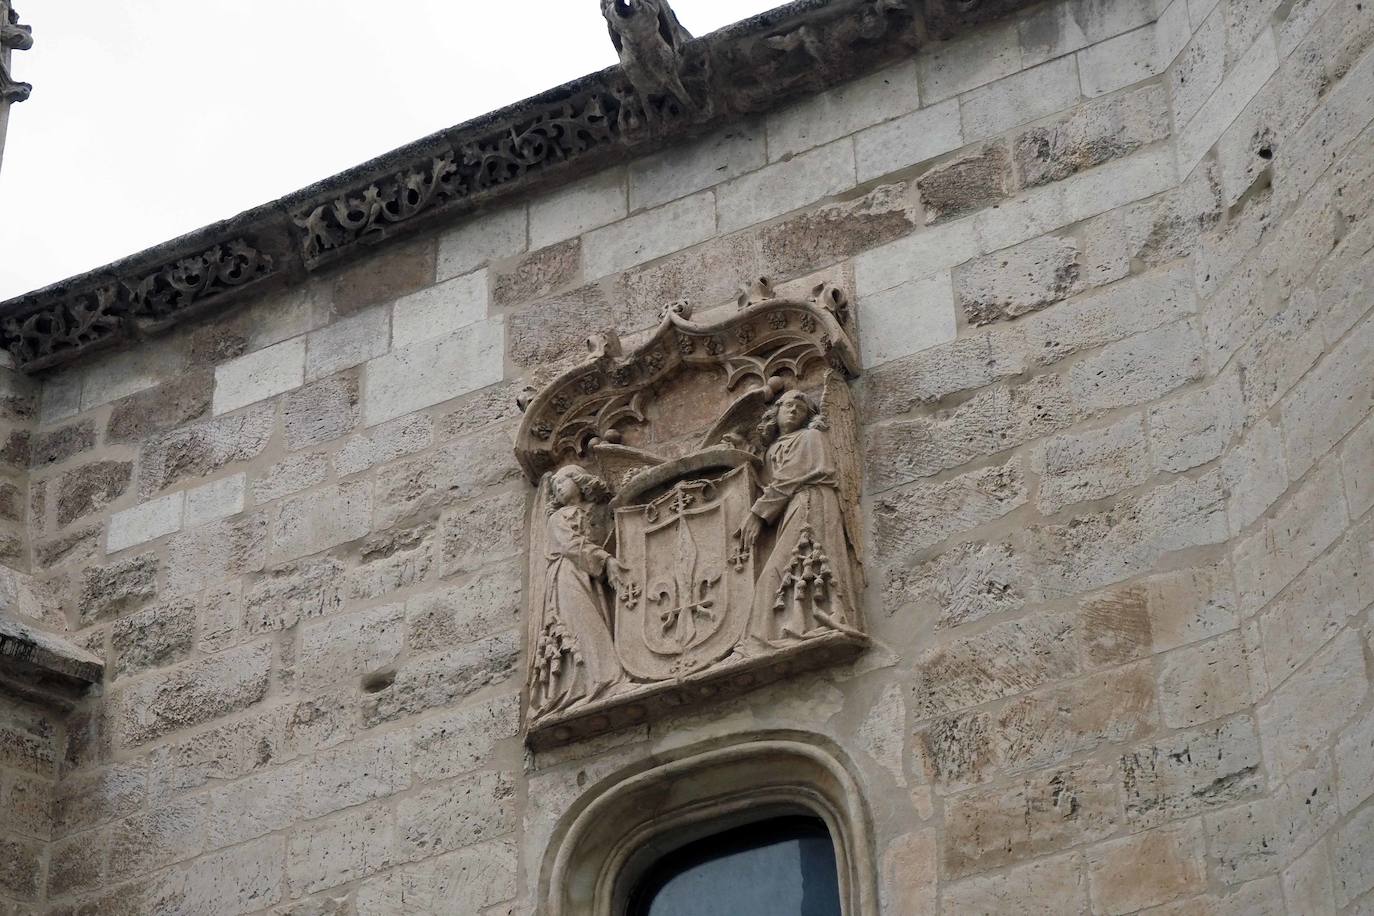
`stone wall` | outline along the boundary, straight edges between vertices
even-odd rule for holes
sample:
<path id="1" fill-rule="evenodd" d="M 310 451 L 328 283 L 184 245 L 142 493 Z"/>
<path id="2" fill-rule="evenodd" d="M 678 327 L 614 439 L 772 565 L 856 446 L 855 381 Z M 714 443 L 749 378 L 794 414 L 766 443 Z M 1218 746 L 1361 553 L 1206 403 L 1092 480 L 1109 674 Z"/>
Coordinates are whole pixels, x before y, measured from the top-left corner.
<path id="1" fill-rule="evenodd" d="M 47 376 L 32 440 L 26 560 L 62 609 L 72 639 L 106 658 L 106 684 L 67 729 L 43 881 L 0 886 L 22 914 L 529 914 L 537 909 L 542 861 L 563 817 L 590 788 L 685 747 L 730 736 L 804 730 L 843 747 L 872 809 L 884 913 L 1310 913 L 1374 908 L 1374 705 L 1370 697 L 1373 421 L 1374 277 L 1374 8 L 1348 0 L 1079 0 L 1049 4 L 767 117 L 374 254 L 239 311 Z M 588 332 L 647 328 L 670 299 L 720 304 L 758 274 L 801 292 L 823 277 L 853 292 L 863 349 L 871 651 L 859 661 L 583 744 L 530 756 L 520 739 L 524 522 L 531 491 L 511 457 L 518 391 L 579 360 Z"/>

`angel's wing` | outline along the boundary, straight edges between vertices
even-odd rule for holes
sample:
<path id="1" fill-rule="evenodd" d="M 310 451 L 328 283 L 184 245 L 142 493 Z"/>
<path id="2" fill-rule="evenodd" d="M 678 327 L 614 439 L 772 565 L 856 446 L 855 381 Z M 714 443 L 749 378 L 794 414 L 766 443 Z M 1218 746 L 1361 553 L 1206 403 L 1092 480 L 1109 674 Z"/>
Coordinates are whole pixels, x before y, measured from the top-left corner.
<path id="1" fill-rule="evenodd" d="M 846 533 L 862 573 L 865 559 L 864 529 L 860 502 L 862 490 L 862 462 L 857 414 L 848 384 L 835 370 L 827 370 L 821 412 L 829 427 L 828 434 L 836 461 L 840 487 L 840 494 L 845 521 Z"/>

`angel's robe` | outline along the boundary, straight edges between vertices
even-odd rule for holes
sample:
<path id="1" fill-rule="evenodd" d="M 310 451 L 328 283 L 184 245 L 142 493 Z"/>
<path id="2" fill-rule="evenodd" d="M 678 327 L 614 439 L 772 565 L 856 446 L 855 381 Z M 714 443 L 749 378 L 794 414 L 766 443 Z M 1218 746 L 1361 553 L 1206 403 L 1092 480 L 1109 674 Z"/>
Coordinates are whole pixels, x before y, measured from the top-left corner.
<path id="1" fill-rule="evenodd" d="M 594 699 L 623 678 L 623 671 L 612 640 L 605 592 L 598 581 L 611 555 L 588 537 L 589 515 L 583 506 L 566 506 L 556 510 L 548 517 L 544 601 L 544 620 L 557 619 L 574 638 L 575 645 L 569 665 L 565 665 L 557 685 L 551 685 L 550 694 L 561 708 L 581 700 Z"/>
<path id="2" fill-rule="evenodd" d="M 839 492 L 838 474 L 831 447 L 824 430 L 808 427 L 781 436 L 766 450 L 763 494 L 755 501 L 751 512 L 777 527 L 774 544 L 756 585 L 751 632 L 766 641 L 805 636 L 827 626 L 814 615 L 817 610 L 842 625 L 854 621 L 853 603 L 857 594 Z M 797 572 L 799 557 L 818 553 L 825 555 L 829 581 L 824 598 L 814 602 L 809 594 L 800 601 L 788 575 Z"/>

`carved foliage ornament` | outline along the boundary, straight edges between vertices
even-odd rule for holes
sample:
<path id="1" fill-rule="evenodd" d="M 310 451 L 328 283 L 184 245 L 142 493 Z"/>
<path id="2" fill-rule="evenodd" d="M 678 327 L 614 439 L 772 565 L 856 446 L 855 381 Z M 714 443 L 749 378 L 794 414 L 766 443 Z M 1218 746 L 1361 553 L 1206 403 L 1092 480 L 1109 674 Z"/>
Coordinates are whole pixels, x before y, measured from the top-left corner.
<path id="1" fill-rule="evenodd" d="M 592 339 L 592 357 L 527 400 L 516 455 L 539 492 L 530 525 L 529 694 L 530 743 L 544 747 L 638 721 L 692 701 L 751 688 L 809 667 L 852 656 L 866 644 L 860 609 L 863 585 L 858 430 L 847 381 L 859 371 L 843 293 L 821 286 L 811 301 L 773 298 L 767 281 L 757 281 L 734 308 L 714 319 L 695 320 L 685 302 L 668 306 L 656 331 L 626 353 L 612 333 Z"/>
<path id="2" fill-rule="evenodd" d="M 240 238 L 175 261 L 132 282 L 119 282 L 98 286 L 40 306 L 24 315 L 6 318 L 0 324 L 0 344 L 10 351 L 21 366 L 34 369 L 49 363 L 67 351 L 83 348 L 115 336 L 129 321 L 147 329 L 157 329 L 200 302 L 271 275 L 273 260 Z"/>

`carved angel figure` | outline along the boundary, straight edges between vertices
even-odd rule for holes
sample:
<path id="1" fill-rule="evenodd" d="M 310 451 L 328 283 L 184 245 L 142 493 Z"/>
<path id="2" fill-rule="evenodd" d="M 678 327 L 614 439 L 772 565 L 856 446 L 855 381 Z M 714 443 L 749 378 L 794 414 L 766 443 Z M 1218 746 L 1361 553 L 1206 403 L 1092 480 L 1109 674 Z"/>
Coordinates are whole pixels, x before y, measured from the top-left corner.
<path id="1" fill-rule="evenodd" d="M 794 390 L 783 393 L 765 413 L 759 431 L 767 447 L 764 471 L 764 489 L 738 533 L 743 546 L 753 550 L 765 524 L 777 524 L 775 543 L 758 579 L 750 627 L 751 636 L 770 644 L 799 640 L 829 629 L 858 635 L 853 625 L 858 587 L 846 529 L 846 515 L 841 504 L 839 471 L 818 406 L 804 392 Z"/>
<path id="2" fill-rule="evenodd" d="M 690 33 L 681 25 L 667 0 L 601 0 L 602 11 L 626 76 L 638 95 L 647 117 L 652 121 L 655 116 L 651 98 L 672 95 L 686 112 L 696 107 L 679 76 L 682 59 L 682 48 L 691 38 Z"/>
<path id="3" fill-rule="evenodd" d="M 543 593 L 535 623 L 540 628 L 533 644 L 531 703 L 535 715 L 544 715 L 595 700 L 623 680 L 625 676 L 614 647 L 610 627 L 611 615 L 603 579 L 620 584 L 626 577 L 626 569 L 592 538 L 589 503 L 604 501 L 610 496 L 604 482 L 580 467 L 565 466 L 547 479 L 547 517 L 544 535 L 544 576 L 535 587 Z"/>

